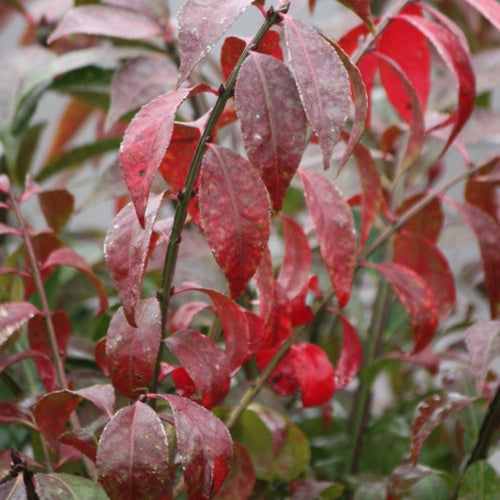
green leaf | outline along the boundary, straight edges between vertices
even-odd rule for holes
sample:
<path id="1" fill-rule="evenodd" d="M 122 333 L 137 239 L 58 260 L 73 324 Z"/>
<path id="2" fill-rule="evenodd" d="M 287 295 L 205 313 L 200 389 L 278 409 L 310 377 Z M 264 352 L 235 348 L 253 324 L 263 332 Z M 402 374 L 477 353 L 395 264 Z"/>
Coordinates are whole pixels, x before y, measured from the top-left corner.
<path id="1" fill-rule="evenodd" d="M 102 489 L 95 483 L 89 479 L 64 473 L 53 473 L 49 474 L 35 474 L 37 492 L 40 500 L 74 500 L 75 498 L 84 499 L 84 498 L 96 500 L 106 500 L 109 498 Z"/>
<path id="2" fill-rule="evenodd" d="M 461 500 L 494 500 L 500 498 L 500 478 L 493 467 L 483 460 L 475 463 L 468 468 L 464 476 L 459 490 L 458 497 Z"/>

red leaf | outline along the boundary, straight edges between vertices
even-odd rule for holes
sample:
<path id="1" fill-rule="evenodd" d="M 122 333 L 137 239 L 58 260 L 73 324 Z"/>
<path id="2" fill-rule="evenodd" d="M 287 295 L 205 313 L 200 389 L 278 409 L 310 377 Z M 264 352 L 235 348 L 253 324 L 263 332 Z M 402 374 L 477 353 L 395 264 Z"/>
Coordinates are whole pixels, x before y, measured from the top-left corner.
<path id="1" fill-rule="evenodd" d="M 402 225 L 402 230 L 407 231 L 425 238 L 436 245 L 439 238 L 444 222 L 444 216 L 440 199 L 434 198 L 422 207 L 410 218 Z M 407 199 L 398 207 L 395 213 L 396 216 L 400 216 L 405 213 L 420 202 L 426 195 L 426 193 L 419 193 Z"/>
<path id="2" fill-rule="evenodd" d="M 194 330 L 181 330 L 168 337 L 165 341 L 171 351 L 185 369 L 195 384 L 201 396 L 201 403 L 207 408 L 212 408 L 221 402 L 228 393 L 230 386 L 230 370 L 228 360 L 224 352 L 214 340 Z"/>
<path id="3" fill-rule="evenodd" d="M 72 267 L 85 274 L 92 282 L 99 294 L 100 306 L 96 314 L 102 314 L 107 308 L 107 296 L 106 291 L 102 283 L 94 273 L 86 261 L 72 249 L 68 247 L 53 250 L 45 261 L 41 269 L 43 271 L 53 266 L 60 266 L 62 265 Z"/>
<path id="4" fill-rule="evenodd" d="M 382 33 L 378 46 L 378 50 L 394 62 L 401 70 L 418 96 L 421 110 L 425 113 L 430 89 L 431 58 L 427 38 L 424 34 L 404 20 L 395 18 Z M 406 84 L 399 78 L 394 78 L 393 70 L 385 64 L 380 64 L 380 76 L 389 100 L 401 116 L 407 123 L 411 124 L 415 121 L 414 106 L 408 93 Z M 416 5 L 409 5 L 401 13 L 422 16 L 422 9 Z"/>
<path id="5" fill-rule="evenodd" d="M 247 41 L 241 38 L 234 36 L 228 36 L 224 41 L 221 48 L 220 60 L 221 64 L 221 69 L 223 74 L 224 80 L 228 79 L 247 44 Z"/>
<path id="6" fill-rule="evenodd" d="M 416 465 L 421 447 L 432 431 L 447 418 L 472 402 L 474 398 L 469 398 L 457 393 L 446 392 L 441 394 L 436 394 L 427 398 L 418 405 L 413 416 L 411 443 L 411 462 Z"/>
<path id="7" fill-rule="evenodd" d="M 498 30 L 500 30 L 500 6 L 496 0 L 466 0 L 471 6 L 475 8 Z"/>
<path id="8" fill-rule="evenodd" d="M 0 423 L 16 423 L 28 426 L 33 428 L 32 417 L 31 412 L 27 409 L 13 403 L 1 400 L 0 401 Z"/>
<path id="9" fill-rule="evenodd" d="M 79 33 L 94 35 L 98 35 L 130 39 L 152 39 L 161 33 L 160 25 L 148 17 L 136 12 L 102 5 L 89 5 L 69 9 L 48 39 L 49 44 L 62 37 Z"/>
<path id="10" fill-rule="evenodd" d="M 285 14 L 284 19 L 286 41 L 290 55 L 290 64 L 300 95 L 306 115 L 314 131 L 318 137 L 323 157 L 324 168 L 328 168 L 333 153 L 333 149 L 350 109 L 350 87 L 349 76 L 337 52 L 325 41 L 321 35 L 304 23 Z"/>
<path id="11" fill-rule="evenodd" d="M 113 386 L 127 397 L 136 398 L 145 391 L 152 381 L 161 340 L 161 315 L 158 301 L 155 297 L 140 302 L 137 312 L 137 329 L 127 322 L 123 308 L 119 309 L 112 318 L 106 338 L 106 363 Z"/>
<path id="12" fill-rule="evenodd" d="M 332 311 L 341 321 L 343 334 L 342 347 L 335 371 L 335 389 L 341 389 L 348 386 L 354 379 L 361 365 L 363 358 L 363 349 L 357 331 L 347 319 L 339 311 Z"/>
<path id="13" fill-rule="evenodd" d="M 439 249 L 428 240 L 418 235 L 400 233 L 395 236 L 393 244 L 394 254 L 393 258 L 395 262 L 411 269 L 424 278 L 427 284 L 434 294 L 439 311 L 439 319 L 443 320 L 449 315 L 455 304 L 455 285 L 452 272 L 446 259 Z"/>
<path id="14" fill-rule="evenodd" d="M 60 442 L 63 444 L 71 446 L 87 456 L 89 458 L 95 463 L 97 451 L 97 439 L 94 433 L 88 428 L 79 428 L 65 433 L 61 435 Z"/>
<path id="15" fill-rule="evenodd" d="M 202 500 L 210 498 L 217 492 L 223 483 L 228 473 L 233 451 L 233 445 L 230 433 L 227 428 L 215 415 L 204 408 L 188 399 L 173 395 L 155 395 L 168 401 L 172 409 L 175 425 L 178 449 L 183 468 L 185 481 L 189 500 Z"/>
<path id="16" fill-rule="evenodd" d="M 151 184 L 164 156 L 171 139 L 177 110 L 184 100 L 197 93 L 207 90 L 208 86 L 203 83 L 191 89 L 179 89 L 159 96 L 141 108 L 127 128 L 120 149 L 119 158 L 121 171 L 135 207 L 140 224 L 144 227 L 144 220 Z"/>
<path id="17" fill-rule="evenodd" d="M 37 358 L 39 357 L 44 359 L 49 360 L 46 355 L 41 353 L 37 351 L 30 350 L 26 350 L 16 354 L 3 359 L 3 361 L 0 361 L 0 373 L 12 365 L 18 362 L 32 357 Z"/>
<path id="18" fill-rule="evenodd" d="M 179 31 L 179 46 L 181 61 L 179 72 L 178 85 L 186 79 L 197 64 L 212 49 L 214 45 L 252 2 L 252 0 L 206 0 L 202 2 L 195 0 L 187 0 L 178 12 Z"/>
<path id="19" fill-rule="evenodd" d="M 100 438 L 97 454 L 97 466 L 99 482 L 110 497 L 126 500 L 133 500 L 139 498 L 160 498 L 167 475 L 168 465 L 168 443 L 163 425 L 155 412 L 147 404 L 136 402 L 118 411 L 104 429 Z"/>
<path id="20" fill-rule="evenodd" d="M 289 298 L 295 297 L 302 291 L 308 280 L 310 270 L 312 262 L 312 253 L 306 236 L 301 226 L 295 220 L 281 214 L 280 218 L 283 225 L 284 235 L 284 255 L 282 265 L 277 280 Z"/>
<path id="21" fill-rule="evenodd" d="M 490 306 L 490 314 L 492 319 L 496 319 L 500 311 L 500 253 L 498 250 L 500 247 L 500 225 L 484 211 L 472 205 L 465 203 L 461 204 L 449 199 L 446 200 L 454 206 L 454 207 L 475 233 L 480 248 L 483 267 L 485 275 L 485 280 Z"/>
<path id="22" fill-rule="evenodd" d="M 364 263 L 365 266 L 374 268 L 384 276 L 389 282 L 405 308 L 409 317 L 415 340 L 415 345 L 412 353 L 417 353 L 429 344 L 432 339 L 438 324 L 438 311 L 436 303 L 436 299 L 431 289 L 423 278 L 413 270 L 399 264 L 392 262 L 382 262 L 380 263 Z"/>
<path id="23" fill-rule="evenodd" d="M 268 196 L 265 188 L 257 173 L 245 159 L 230 149 L 210 145 L 202 162 L 200 185 L 200 209 L 203 228 L 209 245 L 219 266 L 223 271 L 227 279 L 232 297 L 238 297 L 243 293 L 250 278 L 254 275 L 262 255 L 263 249 L 269 238 L 270 226 L 270 209 Z"/>
<path id="24" fill-rule="evenodd" d="M 496 357 L 500 354 L 500 321 L 492 321 L 480 320 L 475 323 L 466 330 L 464 334 L 464 339 L 469 355 L 472 368 L 478 389 L 481 390 L 485 381 L 487 373 Z"/>
<path id="25" fill-rule="evenodd" d="M 28 324 L 28 335 L 29 345 L 32 350 L 37 351 L 45 355 L 48 358 L 40 357 L 35 357 L 34 362 L 38 372 L 47 392 L 50 392 L 60 388 L 57 381 L 57 374 L 52 360 L 51 359 L 52 353 L 45 318 L 41 316 L 36 316 L 31 318 Z M 63 311 L 58 311 L 52 314 L 52 322 L 57 341 L 59 354 L 64 363 L 66 357 L 67 345 L 71 332 L 71 323 L 67 314 Z"/>
<path id="26" fill-rule="evenodd" d="M 278 213 L 281 209 L 286 191 L 299 164 L 306 145 L 306 119 L 300 101 L 300 97 L 293 78 L 288 68 L 281 62 L 273 57 L 252 52 L 245 61 L 240 70 L 235 88 L 236 109 L 241 123 L 242 136 L 250 163 L 257 169 L 269 192 L 273 208 Z"/>
<path id="27" fill-rule="evenodd" d="M 347 7 L 359 16 L 370 30 L 373 32 L 375 28 L 374 23 L 373 17 L 370 8 L 370 0 L 337 0 L 341 3 Z"/>
<path id="28" fill-rule="evenodd" d="M 169 329 L 172 333 L 181 330 L 188 329 L 191 322 L 198 312 L 209 307 L 207 303 L 198 301 L 189 302 L 184 304 L 171 315 Z"/>
<path id="29" fill-rule="evenodd" d="M 74 205 L 74 199 L 73 195 L 63 188 L 58 190 L 51 190 L 38 193 L 38 197 L 41 208 L 48 225 L 57 233 L 60 233 L 70 218 L 73 213 Z"/>
<path id="30" fill-rule="evenodd" d="M 0 350 L 2 349 L 21 326 L 36 315 L 41 313 L 35 306 L 27 302 L 8 302 L 0 305 Z"/>
<path id="31" fill-rule="evenodd" d="M 305 193 L 305 197 L 309 212 L 312 218 L 321 253 L 340 306 L 344 307 L 349 301 L 351 287 L 356 261 L 355 257 L 356 249 L 356 237 L 351 209 L 336 186 L 320 173 L 301 170 L 300 173 Z"/>
<path id="32" fill-rule="evenodd" d="M 110 96 L 111 100 L 106 119 L 106 130 L 125 114 L 143 105 L 174 86 L 177 78 L 177 70 L 174 64 L 167 58 L 141 56 L 129 61 L 115 72 L 111 84 Z"/>
<path id="33" fill-rule="evenodd" d="M 302 398 L 303 408 L 308 407 L 321 405 L 329 401 L 333 395 L 335 388 L 334 379 L 335 375 L 333 367 L 324 351 L 315 344 L 303 343 L 291 346 L 293 364 L 295 372 Z"/>
<path id="34" fill-rule="evenodd" d="M 458 103 L 453 126 L 442 154 L 446 151 L 470 116 L 474 107 L 475 95 L 475 79 L 471 64 L 470 54 L 456 34 L 452 31 L 426 18 L 412 15 L 402 14 L 397 17 L 406 21 L 419 30 L 435 48 L 449 69 L 458 85 Z"/>
<path id="35" fill-rule="evenodd" d="M 2 235 L 7 234 L 11 234 L 22 237 L 22 231 L 19 230 L 6 225 L 2 223 L 0 223 L 0 234 Z"/>
<path id="36" fill-rule="evenodd" d="M 128 203 L 115 217 L 109 230 L 104 243 L 104 252 L 106 264 L 118 293 L 127 320 L 132 326 L 136 326 L 135 317 L 135 308 L 141 293 L 146 264 L 157 238 L 153 231 L 153 226 L 163 198 L 163 194 L 151 196 L 146 216 L 144 230 L 140 225 L 136 217 L 132 203 Z"/>
<path id="37" fill-rule="evenodd" d="M 230 470 L 223 484 L 216 494 L 213 500 L 247 500 L 251 495 L 253 491 L 256 479 L 253 465 L 251 459 L 243 446 L 236 442 L 233 442 L 233 456 L 230 463 Z"/>

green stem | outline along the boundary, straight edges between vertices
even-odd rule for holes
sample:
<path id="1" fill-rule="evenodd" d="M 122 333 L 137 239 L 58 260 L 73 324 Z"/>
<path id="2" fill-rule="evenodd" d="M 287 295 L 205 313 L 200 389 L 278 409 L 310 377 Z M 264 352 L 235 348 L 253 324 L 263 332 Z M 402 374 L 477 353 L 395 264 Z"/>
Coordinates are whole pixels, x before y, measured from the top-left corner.
<path id="1" fill-rule="evenodd" d="M 162 319 L 162 338 L 166 337 L 166 323 L 170 300 L 173 292 L 172 285 L 176 267 L 181 235 L 187 216 L 189 203 L 194 193 L 194 188 L 200 169 L 206 146 L 210 141 L 216 125 L 228 101 L 233 95 L 234 86 L 240 68 L 249 53 L 260 41 L 270 28 L 281 20 L 281 14 L 286 12 L 287 6 L 276 10 L 270 9 L 264 22 L 251 42 L 243 51 L 225 85 L 221 87 L 219 96 L 210 115 L 203 133 L 197 145 L 184 186 L 184 190 L 180 198 L 175 211 L 174 220 L 165 258 L 161 286 L 161 290 L 159 294 Z M 164 344 L 162 341 L 151 388 L 151 392 L 156 392 L 158 383 L 158 377 L 160 369 L 160 363 L 163 356 Z"/>

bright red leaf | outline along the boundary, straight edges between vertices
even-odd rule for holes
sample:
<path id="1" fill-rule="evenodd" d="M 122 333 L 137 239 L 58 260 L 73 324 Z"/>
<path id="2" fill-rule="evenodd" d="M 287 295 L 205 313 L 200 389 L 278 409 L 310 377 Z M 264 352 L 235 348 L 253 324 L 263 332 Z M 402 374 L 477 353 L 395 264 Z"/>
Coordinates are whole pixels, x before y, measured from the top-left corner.
<path id="1" fill-rule="evenodd" d="M 206 0 L 202 3 L 195 0 L 187 0 L 178 12 L 179 32 L 179 45 L 181 61 L 179 72 L 178 84 L 182 83 L 189 75 L 200 60 L 207 55 L 214 45 L 252 2 L 252 0 Z"/>
<path id="2" fill-rule="evenodd" d="M 426 280 L 414 271 L 406 267 L 394 262 L 382 262 L 378 263 L 365 263 L 364 266 L 373 267 L 384 276 L 391 285 L 399 299 L 405 308 L 410 320 L 413 331 L 415 342 L 413 353 L 417 353 L 430 343 L 438 325 L 438 309 L 436 303 L 436 299 Z"/>
<path id="3" fill-rule="evenodd" d="M 97 454 L 97 468 L 99 482 L 110 497 L 126 500 L 133 500 L 139 498 L 160 498 L 162 493 L 167 475 L 168 461 L 168 443 L 163 425 L 156 413 L 147 404 L 137 402 L 119 410 L 105 427 L 100 438 Z"/>
<path id="4" fill-rule="evenodd" d="M 411 450 L 411 460 L 414 466 L 417 464 L 418 458 L 422 445 L 433 430 L 447 418 L 472 402 L 474 398 L 469 398 L 457 393 L 451 392 L 444 392 L 429 397 L 420 403 L 417 407 L 413 417 L 411 443 L 410 452 Z"/>
<path id="5" fill-rule="evenodd" d="M 290 65 L 296 82 L 306 115 L 314 131 L 318 137 L 323 157 L 323 164 L 325 168 L 329 167 L 334 147 L 337 141 L 341 130 L 348 115 L 351 106 L 349 76 L 338 54 L 320 34 L 304 23 L 287 15 L 284 16 L 286 41 L 290 56 Z"/>
<path id="6" fill-rule="evenodd" d="M 151 39 L 161 34 L 161 26 L 150 18 L 140 14 L 124 9 L 101 5 L 87 5 L 69 9 L 48 39 L 49 44 L 62 37 L 79 33 L 115 37 L 135 40 L 136 39 Z"/>
<path id="7" fill-rule="evenodd" d="M 132 326 L 136 326 L 135 315 L 135 309 L 141 294 L 143 280 L 148 259 L 158 236 L 153 233 L 154 224 L 164 195 L 151 195 L 145 220 L 145 228 L 141 227 L 137 220 L 133 204 L 129 203 L 116 215 L 108 232 L 104 244 L 104 252 L 106 264 L 118 293 L 127 320 Z"/>
<path id="8" fill-rule="evenodd" d="M 201 395 L 201 403 L 207 408 L 212 408 L 221 402 L 228 393 L 230 386 L 230 369 L 227 357 L 224 352 L 214 340 L 194 330 L 179 330 L 164 340 L 170 350 L 186 370 Z"/>
<path id="9" fill-rule="evenodd" d="M 490 368 L 492 363 L 500 354 L 500 321 L 495 321 L 479 320 L 467 329 L 464 334 L 465 343 L 468 350 L 473 373 L 476 380 L 477 389 L 481 390 L 485 381 L 487 373 Z"/>
<path id="10" fill-rule="evenodd" d="M 400 233 L 395 236 L 393 243 L 394 257 L 393 255 L 394 262 L 405 266 L 413 270 L 418 274 L 423 277 L 427 284 L 433 292 L 439 311 L 439 316 L 440 320 L 444 320 L 450 313 L 454 307 L 455 303 L 455 282 L 449 265 L 446 259 L 439 249 L 428 240 L 419 235 L 406 233 Z"/>
<path id="11" fill-rule="evenodd" d="M 0 305 L 0 350 L 2 349 L 18 330 L 22 326 L 30 319 L 36 315 L 41 313 L 35 306 L 27 302 L 7 302 Z"/>
<path id="12" fill-rule="evenodd" d="M 321 254 L 337 297 L 340 307 L 344 307 L 349 301 L 351 287 L 356 261 L 356 237 L 351 209 L 336 186 L 320 173 L 300 170 L 301 179 L 304 187 L 305 197 L 309 212 L 312 218 Z"/>
<path id="13" fill-rule="evenodd" d="M 292 75 L 286 65 L 274 57 L 252 52 L 242 65 L 235 88 L 236 109 L 241 123 L 242 136 L 250 163 L 256 168 L 268 190 L 274 211 L 280 212 L 286 191 L 299 164 L 306 144 L 306 119 L 300 101 L 300 97 Z"/>
<path id="14" fill-rule="evenodd" d="M 200 185 L 200 209 L 203 228 L 209 245 L 219 266 L 223 271 L 228 282 L 232 297 L 238 297 L 243 293 L 250 278 L 254 275 L 269 237 L 270 227 L 270 207 L 267 192 L 255 169 L 240 155 L 229 149 L 212 145 L 208 149 L 202 162 Z"/>
<path id="15" fill-rule="evenodd" d="M 161 316 L 159 304 L 157 298 L 151 298 L 139 303 L 137 310 L 137 328 L 130 325 L 125 316 L 123 308 L 119 309 L 114 315 L 109 326 L 106 338 L 106 364 L 113 386 L 127 397 L 136 398 L 145 391 L 152 381 L 161 340 Z"/>
<path id="16" fill-rule="evenodd" d="M 172 409 L 175 425 L 178 449 L 183 468 L 184 476 L 189 500 L 202 500 L 210 498 L 217 492 L 223 483 L 228 473 L 233 451 L 233 443 L 228 429 L 215 415 L 196 403 L 179 396 L 166 394 L 156 396 L 167 400 Z"/>

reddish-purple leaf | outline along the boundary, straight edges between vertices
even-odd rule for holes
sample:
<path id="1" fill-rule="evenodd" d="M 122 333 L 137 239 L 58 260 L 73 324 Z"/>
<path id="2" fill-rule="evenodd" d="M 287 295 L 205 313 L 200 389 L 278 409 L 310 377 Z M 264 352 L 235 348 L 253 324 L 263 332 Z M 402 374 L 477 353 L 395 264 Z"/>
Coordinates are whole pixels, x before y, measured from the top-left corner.
<path id="1" fill-rule="evenodd" d="M 414 466 L 417 464 L 419 454 L 422 445 L 433 430 L 447 418 L 472 402 L 475 399 L 466 397 L 460 394 L 451 392 L 445 392 L 441 394 L 436 394 L 427 398 L 418 405 L 413 416 L 411 443 L 411 460 Z"/>
<path id="2" fill-rule="evenodd" d="M 395 18 L 382 33 L 377 50 L 392 61 L 398 67 L 408 80 L 410 86 L 417 95 L 420 106 L 420 114 L 426 110 L 430 87 L 431 56 L 426 36 L 413 26 L 401 19 Z M 381 80 L 389 100 L 404 120 L 411 125 L 415 122 L 414 109 L 415 104 L 412 100 L 412 96 L 408 93 L 408 86 L 400 76 L 395 79 L 393 69 L 384 63 L 379 65 Z M 401 13 L 422 16 L 422 10 L 419 6 L 410 4 Z"/>
<path id="3" fill-rule="evenodd" d="M 62 265 L 72 267 L 85 274 L 91 281 L 98 292 L 100 304 L 97 314 L 102 314 L 107 308 L 107 296 L 106 291 L 102 283 L 94 273 L 89 265 L 82 257 L 69 247 L 66 247 L 53 250 L 45 261 L 41 269 L 43 271 L 53 266 L 60 266 Z"/>
<path id="4" fill-rule="evenodd" d="M 357 164 L 362 193 L 361 223 L 359 249 L 363 248 L 366 242 L 376 220 L 382 209 L 384 201 L 380 171 L 368 148 L 359 142 L 353 151 Z"/>
<path id="5" fill-rule="evenodd" d="M 300 98 L 293 78 L 288 68 L 279 60 L 269 56 L 252 52 L 242 65 L 235 88 L 236 109 L 241 123 L 242 136 L 250 163 L 257 169 L 269 193 L 274 211 L 280 212 L 286 191 L 299 164 L 306 145 L 306 118 L 301 105 Z"/>
<path id="6" fill-rule="evenodd" d="M 63 433 L 60 438 L 60 443 L 71 446 L 82 453 L 89 458 L 95 463 L 97 451 L 97 436 L 87 427 L 85 428 L 80 428 Z"/>
<path id="7" fill-rule="evenodd" d="M 161 498 L 162 493 L 167 475 L 168 463 L 168 443 L 163 425 L 155 412 L 147 405 L 139 401 L 118 411 L 104 429 L 100 438 L 97 454 L 97 468 L 99 482 L 111 499 L 132 500 L 139 498 Z"/>
<path id="8" fill-rule="evenodd" d="M 115 393 L 112 386 L 109 384 L 96 384 L 72 392 L 91 402 L 99 409 L 105 413 L 110 419 L 113 414 L 115 406 Z"/>
<path id="9" fill-rule="evenodd" d="M 216 494 L 213 500 L 247 500 L 252 494 L 256 480 L 254 468 L 251 460 L 244 447 L 235 441 L 233 444 L 233 456 L 230 463 L 230 470 L 223 484 Z"/>
<path id="10" fill-rule="evenodd" d="M 393 244 L 394 256 L 393 255 L 394 262 L 405 266 L 413 270 L 418 274 L 423 277 L 427 284 L 434 294 L 439 311 L 439 317 L 442 321 L 449 315 L 455 304 L 455 285 L 453 275 L 446 259 L 437 246 L 425 238 L 417 234 L 405 233 L 400 233 L 395 236 Z"/>
<path id="11" fill-rule="evenodd" d="M 411 233 L 422 236 L 431 242 L 436 244 L 439 238 L 444 222 L 444 217 L 441 200 L 437 198 L 432 198 L 426 205 L 422 207 L 411 217 L 403 224 L 402 229 Z M 411 209 L 416 205 L 425 197 L 426 193 L 418 193 L 405 200 L 398 208 L 395 213 L 396 216 L 401 216 Z"/>
<path id="12" fill-rule="evenodd" d="M 351 287 L 356 261 L 356 237 L 351 209 L 336 186 L 320 173 L 301 170 L 300 173 L 305 193 L 305 197 L 309 212 L 312 218 L 321 254 L 337 297 L 340 307 L 344 307 L 349 301 Z"/>
<path id="13" fill-rule="evenodd" d="M 0 176 L 0 192 L 2 192 L 8 195 L 9 193 L 10 195 L 10 183 L 9 178 L 7 175 L 3 174 L 1 175 Z"/>
<path id="14" fill-rule="evenodd" d="M 73 195 L 63 188 L 58 190 L 51 190 L 38 193 L 38 197 L 41 208 L 48 225 L 57 233 L 60 233 L 72 215 L 74 207 L 74 199 Z"/>
<path id="15" fill-rule="evenodd" d="M 201 84 L 191 89 L 180 89 L 163 94 L 143 106 L 128 126 L 121 144 L 119 158 L 121 171 L 135 207 L 140 224 L 144 226 L 144 220 L 151 184 L 164 156 L 171 139 L 177 110 L 184 100 L 196 93 L 207 89 L 207 84 Z"/>
<path id="16" fill-rule="evenodd" d="M 187 0 L 178 12 L 179 32 L 179 46 L 181 61 L 179 72 L 178 85 L 186 79 L 197 64 L 212 48 L 236 20 L 252 2 L 252 0 L 206 0 L 202 2 L 195 0 Z"/>
<path id="17" fill-rule="evenodd" d="M 454 207 L 471 228 L 475 234 L 480 248 L 483 267 L 485 275 L 485 280 L 490 306 L 490 311 L 491 319 L 496 319 L 500 312 L 500 253 L 498 250 L 500 247 L 500 225 L 488 214 L 476 206 L 465 203 L 461 204 L 452 200 L 447 199 Z"/>
<path id="18" fill-rule="evenodd" d="M 475 79 L 469 52 L 463 45 L 462 40 L 458 38 L 454 32 L 426 18 L 413 15 L 403 14 L 397 17 L 404 20 L 412 25 L 420 31 L 434 47 L 448 67 L 458 86 L 458 103 L 453 126 L 442 154 L 446 151 L 460 131 L 470 116 L 474 107 L 475 95 Z"/>
<path id="19" fill-rule="evenodd" d="M 12 403 L 7 401 L 0 400 L 0 423 L 16 423 L 28 426 L 33 428 L 32 416 L 31 412 L 27 409 L 17 404 Z"/>
<path id="20" fill-rule="evenodd" d="M 171 351 L 185 369 L 195 384 L 201 396 L 201 403 L 207 408 L 212 408 L 221 402 L 227 394 L 230 387 L 230 369 L 227 356 L 215 341 L 194 330 L 181 330 L 168 337 L 165 341 Z"/>
<path id="21" fill-rule="evenodd" d="M 106 119 L 106 125 L 107 129 L 125 114 L 141 106 L 172 88 L 175 84 L 177 76 L 177 70 L 174 64 L 167 58 L 142 56 L 131 60 L 122 66 L 113 76 L 110 93 L 111 102 Z"/>
<path id="22" fill-rule="evenodd" d="M 7 302 L 0 305 L 0 351 L 2 349 L 21 326 L 36 315 L 41 313 L 35 306 L 27 302 Z"/>
<path id="23" fill-rule="evenodd" d="M 358 15 L 370 30 L 374 31 L 375 27 L 373 17 L 371 12 L 370 7 L 371 0 L 337 0 Z"/>
<path id="24" fill-rule="evenodd" d="M 316 499 L 321 498 L 339 498 L 340 493 L 343 489 L 343 485 L 325 481 L 318 481 L 311 479 L 298 479 L 293 481 L 289 484 L 290 500 L 308 500 L 314 498 Z"/>
<path id="25" fill-rule="evenodd" d="M 392 262 L 382 262 L 378 263 L 365 263 L 364 266 L 373 267 L 384 276 L 391 285 L 399 299 L 407 311 L 413 331 L 415 342 L 413 353 L 416 353 L 428 345 L 432 339 L 438 324 L 438 310 L 435 297 L 431 289 L 424 278 L 412 270 L 402 265 Z"/>
<path id="26" fill-rule="evenodd" d="M 341 321 L 343 334 L 342 347 L 335 371 L 335 389 L 341 389 L 348 386 L 354 379 L 361 365 L 363 358 L 363 349 L 357 331 L 349 321 L 338 311 L 332 311 Z"/>
<path id="27" fill-rule="evenodd" d="M 223 271 L 228 282 L 232 297 L 238 297 L 243 293 L 250 278 L 254 275 L 269 237 L 270 227 L 270 206 L 267 192 L 258 174 L 248 161 L 232 150 L 212 145 L 208 149 L 202 163 L 200 186 L 200 209 L 203 228 L 209 245 L 219 266 Z"/>
<path id="28" fill-rule="evenodd" d="M 228 473 L 233 451 L 233 445 L 230 433 L 225 425 L 212 413 L 201 406 L 185 398 L 174 395 L 165 394 L 156 396 L 167 400 L 171 406 L 175 422 L 178 450 L 183 468 L 185 481 L 189 500 L 202 500 L 210 498 L 217 492 L 223 483 Z"/>
<path id="29" fill-rule="evenodd" d="M 0 484 L 0 496 L 6 499 L 19 500 L 28 500 L 26 492 L 26 488 L 23 479 L 23 474 L 18 474 L 15 478 L 7 480 L 5 483 Z"/>
<path id="30" fill-rule="evenodd" d="M 48 39 L 49 44 L 62 37 L 79 33 L 106 36 L 129 39 L 151 39 L 161 34 L 161 29 L 160 25 L 148 17 L 136 12 L 102 5 L 88 5 L 69 9 Z"/>
<path id="31" fill-rule="evenodd" d="M 331 398 L 335 390 L 335 384 L 334 380 L 335 374 L 334 369 L 326 354 L 321 348 L 314 344 L 306 343 L 301 343 L 292 346 L 291 350 L 292 356 L 292 361 L 302 398 L 303 407 L 308 407 L 320 405 L 327 403 Z"/>
<path id="32" fill-rule="evenodd" d="M 312 253 L 307 238 L 301 226 L 293 219 L 282 214 L 280 217 L 283 225 L 284 235 L 284 255 L 282 265 L 277 280 L 289 298 L 295 297 L 302 291 L 308 280 L 310 270 L 312 262 Z"/>
<path id="33" fill-rule="evenodd" d="M 349 76 L 341 59 L 337 53 L 321 35 L 306 24 L 287 15 L 284 16 L 286 41 L 290 56 L 290 64 L 301 98 L 307 118 L 318 137 L 323 157 L 324 168 L 328 168 L 333 153 L 333 149 L 338 139 L 341 130 L 348 115 L 351 106 Z"/>
<path id="34" fill-rule="evenodd" d="M 146 268 L 146 264 L 157 237 L 153 232 L 153 226 L 163 198 L 163 194 L 151 196 L 148 206 L 148 211 L 146 215 L 144 229 L 139 225 L 132 203 L 128 203 L 115 217 L 109 230 L 104 243 L 104 253 L 107 267 L 117 290 L 127 320 L 132 326 L 136 326 L 135 317 L 135 308 L 141 294 L 143 280 Z"/>
<path id="35" fill-rule="evenodd" d="M 6 357 L 0 362 L 0 373 L 7 368 L 20 361 L 31 358 L 43 358 L 47 360 L 51 360 L 46 355 L 37 351 L 30 350 L 26 350 L 17 354 Z"/>
<path id="36" fill-rule="evenodd" d="M 50 392 L 60 388 L 57 379 L 57 375 L 53 361 L 51 360 L 52 352 L 47 329 L 47 325 L 44 317 L 38 315 L 30 319 L 28 326 L 28 338 L 30 348 L 43 354 L 47 357 L 37 357 L 33 359 L 38 372 L 47 392 Z M 59 354 L 63 363 L 66 358 L 67 345 L 71 332 L 71 323 L 67 314 L 63 311 L 54 312 L 51 319 L 58 346 Z"/>
<path id="37" fill-rule="evenodd" d="M 5 234 L 12 234 L 18 236 L 22 236 L 22 231 L 19 230 L 11 227 L 2 223 L 0 223 L 0 234 L 4 235 Z"/>
<path id="38" fill-rule="evenodd" d="M 481 390 L 485 381 L 487 373 L 496 357 L 500 355 L 500 321 L 494 321 L 480 320 L 475 323 L 466 330 L 464 334 L 464 339 L 468 350 L 472 368 L 478 389 Z"/>
<path id="39" fill-rule="evenodd" d="M 110 378 L 115 388 L 128 397 L 135 398 L 145 391 L 152 381 L 161 340 L 161 313 L 157 298 L 151 298 L 139 303 L 137 310 L 137 328 L 130 325 L 125 316 L 123 308 L 119 309 L 113 317 L 109 326 L 106 341 L 106 363 Z"/>
<path id="40" fill-rule="evenodd" d="M 465 0 L 473 7 L 479 11 L 497 30 L 500 30 L 500 6 L 496 0 Z"/>

